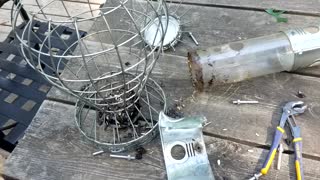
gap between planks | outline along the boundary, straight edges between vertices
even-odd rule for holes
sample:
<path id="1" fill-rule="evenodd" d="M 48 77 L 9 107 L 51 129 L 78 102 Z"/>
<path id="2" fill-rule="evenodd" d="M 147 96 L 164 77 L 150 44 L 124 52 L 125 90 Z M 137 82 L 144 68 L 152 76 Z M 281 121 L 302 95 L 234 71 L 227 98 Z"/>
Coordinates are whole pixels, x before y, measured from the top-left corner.
<path id="1" fill-rule="evenodd" d="M 205 136 L 212 137 L 223 140 L 226 140 L 243 145 L 266 150 L 270 150 L 271 146 L 269 145 L 256 143 L 251 141 L 247 141 L 231 137 L 224 136 L 219 134 L 217 134 L 210 132 L 206 131 L 204 127 L 203 134 Z M 65 100 L 49 97 L 48 96 L 46 100 L 49 102 L 55 102 L 67 105 L 71 105 L 74 106 L 75 104 L 75 102 Z M 312 160 L 319 161 L 320 163 L 320 157 L 314 155 L 302 153 L 303 157 L 304 158 Z M 294 154 L 294 151 L 290 150 L 286 150 L 282 153 L 290 155 Z"/>
<path id="2" fill-rule="evenodd" d="M 94 158 L 90 155 L 96 148 L 81 140 L 79 133 L 72 121 L 71 111 L 75 110 L 71 107 L 61 104 L 57 104 L 47 101 L 44 106 L 40 109 L 39 113 L 23 139 L 6 162 L 5 168 L 7 175 L 16 176 L 16 178 L 25 179 L 26 177 L 39 179 L 48 178 L 48 174 L 53 179 L 58 179 L 63 177 L 69 179 L 75 174 L 79 175 L 78 179 L 117 179 L 121 178 L 132 179 L 165 179 L 165 172 L 162 152 L 159 137 L 144 146 L 149 152 L 140 162 L 129 162 L 113 159 L 106 154 Z M 209 161 L 212 168 L 217 179 L 228 179 L 232 180 L 239 179 L 248 179 L 253 173 L 258 172 L 268 152 L 260 148 L 252 148 L 252 147 L 217 138 L 205 136 L 206 147 Z M 282 167 L 280 171 L 275 170 L 273 165 L 269 173 L 266 178 L 271 179 L 294 179 L 295 175 L 292 161 L 294 157 L 284 154 L 282 160 Z M 319 170 L 319 162 L 313 160 L 305 159 L 304 163 L 306 179 L 317 179 Z M 41 133 L 45 128 L 52 127 L 52 123 L 61 125 L 65 123 L 64 128 L 58 129 L 50 129 Z M 126 170 L 130 173 L 135 173 L 135 176 L 125 177 L 126 174 L 119 173 L 119 169 Z M 58 143 L 67 145 L 56 149 L 51 145 Z M 52 121 L 46 121 L 48 115 L 52 115 Z M 56 133 L 57 131 L 66 132 L 68 133 Z M 40 171 L 47 173 L 37 173 Z M 63 114 L 61 110 L 65 110 Z M 218 165 L 216 161 L 220 161 Z M 78 160 L 81 156 L 81 161 Z"/>
<path id="3" fill-rule="evenodd" d="M 231 139 L 228 137 L 224 137 L 217 134 L 205 132 L 207 136 L 209 136 L 216 137 L 221 139 L 225 139 L 242 144 L 265 149 L 269 149 L 269 146 L 265 145 L 257 144 L 252 142 L 248 142 L 236 139 L 237 138 Z M 56 99 L 50 98 L 48 99 L 50 100 L 63 103 L 66 104 L 74 105 L 74 102 L 68 101 L 64 101 Z M 320 159 L 319 157 L 314 156 L 306 154 L 303 154 L 304 158 L 312 159 L 315 160 L 319 161 Z M 233 9 L 237 9 L 241 8 L 244 10 L 253 10 L 257 9 L 259 11 L 264 11 L 264 9 L 254 8 L 256 9 L 246 9 L 242 7 L 234 8 L 236 7 L 229 8 L 232 6 L 225 6 L 228 8 Z M 298 74 L 298 75 L 314 77 L 318 77 L 320 76 L 311 75 L 304 73 L 297 72 L 292 74 Z M 200 5 L 197 4 L 197 3 L 183 3 L 186 4 L 201 6 L 207 6 L 202 4 Z M 218 5 L 209 5 L 212 7 L 220 7 L 222 6 Z M 294 153 L 291 151 L 286 152 L 289 154 L 290 154 Z M 82 2 L 80 3 L 84 3 L 86 2 Z M 222 8 L 226 8 L 224 7 L 222 7 Z M 76 2 L 79 3 L 81 2 Z M 57 16 L 59 16 L 58 14 Z"/>
<path id="4" fill-rule="evenodd" d="M 222 4 L 213 4 L 207 3 L 189 2 L 185 2 L 175 1 L 168 0 L 166 1 L 169 5 L 169 3 L 175 4 L 179 4 L 195 6 L 216 7 L 214 8 L 237 9 L 235 10 L 253 11 L 264 12 L 267 10 L 264 8 L 255 7 L 245 6 L 238 6 Z M 292 10 L 287 10 L 283 13 L 285 14 L 298 15 L 307 16 L 320 17 L 320 13 L 314 13 L 304 12 Z"/>
<path id="5" fill-rule="evenodd" d="M 206 131 L 204 127 L 203 134 L 203 135 L 220 139 L 225 140 L 226 140 L 243 145 L 247 145 L 248 146 L 262 149 L 269 150 L 271 149 L 271 146 L 269 145 L 261 144 L 250 141 L 242 140 L 236 138 L 224 136 L 222 135 L 209 132 Z M 312 160 L 315 160 L 320 162 L 320 157 L 318 156 L 302 153 L 303 157 L 304 158 Z M 295 153 L 294 151 L 290 150 L 284 150 L 284 152 L 282 153 L 290 155 Z"/>

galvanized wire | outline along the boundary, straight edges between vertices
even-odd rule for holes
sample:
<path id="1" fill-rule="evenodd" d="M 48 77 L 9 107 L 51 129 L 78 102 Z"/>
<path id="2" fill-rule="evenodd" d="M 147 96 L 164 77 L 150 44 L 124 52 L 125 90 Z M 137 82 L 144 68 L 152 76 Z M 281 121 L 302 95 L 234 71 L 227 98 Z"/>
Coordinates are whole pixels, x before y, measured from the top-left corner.
<path id="1" fill-rule="evenodd" d="M 193 41 L 195 45 L 199 45 L 198 41 L 196 39 L 190 30 L 188 30 L 190 25 L 192 25 L 192 18 L 188 17 L 190 18 L 185 17 L 186 15 L 190 16 L 190 12 L 193 7 L 186 7 L 183 2 L 185 0 L 180 0 L 178 1 L 167 1 L 167 17 L 163 16 L 163 21 L 168 21 L 166 29 L 167 29 L 167 32 L 163 41 L 163 43 L 162 47 L 163 51 L 167 50 L 171 50 L 175 51 L 175 47 L 180 43 L 184 46 L 186 46 L 189 48 L 194 48 L 188 41 L 184 40 L 183 39 L 183 35 L 186 34 L 189 36 L 189 40 Z M 154 25 L 158 23 L 158 19 L 156 19 L 154 23 Z M 146 43 L 151 44 L 149 40 L 147 39 Z M 146 34 L 149 31 L 145 31 Z"/>
<path id="2" fill-rule="evenodd" d="M 48 2 L 36 0 L 29 9 L 27 1 L 21 0 L 13 7 L 12 16 L 12 25 L 17 37 L 21 43 L 21 51 L 29 65 L 43 75 L 47 80 L 60 89 L 73 95 L 78 98 L 76 116 L 76 122 L 82 133 L 89 139 L 114 151 L 117 146 L 121 151 L 141 141 L 145 142 L 157 125 L 158 113 L 165 108 L 165 96 L 159 85 L 152 80 L 148 81 L 151 72 L 161 53 L 163 40 L 168 21 L 166 5 L 164 1 L 135 0 L 111 1 L 106 2 L 103 7 L 95 7 L 89 2 L 83 3 L 85 8 L 80 10 L 74 7 L 70 1 L 58 0 L 52 0 Z M 144 32 L 149 29 L 153 22 L 161 17 L 156 27 L 153 43 L 145 44 Z M 17 30 L 19 23 L 19 13 L 22 7 L 26 8 L 31 20 L 26 22 L 21 32 Z M 66 42 L 69 32 L 58 32 L 61 27 L 68 27 L 75 31 L 76 41 L 70 44 Z M 92 131 L 87 128 L 92 126 L 97 127 L 104 127 L 104 139 L 97 139 L 97 132 L 92 139 Z M 38 25 L 39 21 L 47 23 L 47 31 L 40 35 L 36 33 L 39 29 Z M 124 140 L 119 133 L 121 128 L 121 133 L 132 131 L 133 136 Z M 54 9 L 64 10 L 65 14 L 58 16 L 51 14 Z M 142 132 L 138 132 L 137 128 L 147 128 Z M 81 30 L 85 30 L 89 32 L 84 36 Z M 39 42 L 35 44 L 30 39 L 35 39 Z M 57 48 L 57 43 L 63 50 Z M 108 132 L 111 128 L 112 133 Z M 154 43 L 158 43 L 156 47 Z"/>

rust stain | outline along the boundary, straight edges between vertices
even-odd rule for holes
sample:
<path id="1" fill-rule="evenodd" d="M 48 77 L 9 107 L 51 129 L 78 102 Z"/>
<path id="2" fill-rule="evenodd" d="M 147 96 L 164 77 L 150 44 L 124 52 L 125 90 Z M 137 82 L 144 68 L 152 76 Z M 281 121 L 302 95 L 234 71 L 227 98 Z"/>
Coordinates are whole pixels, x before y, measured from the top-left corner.
<path id="1" fill-rule="evenodd" d="M 193 148 L 199 153 L 203 152 L 202 151 L 202 146 L 199 142 L 195 142 L 197 143 L 194 143 Z"/>
<path id="2" fill-rule="evenodd" d="M 203 72 L 201 65 L 199 61 L 199 56 L 197 52 L 198 51 L 190 51 L 192 52 L 188 52 L 188 61 L 189 69 L 191 76 L 192 81 L 195 88 L 200 91 L 203 91 L 204 87 Z"/>

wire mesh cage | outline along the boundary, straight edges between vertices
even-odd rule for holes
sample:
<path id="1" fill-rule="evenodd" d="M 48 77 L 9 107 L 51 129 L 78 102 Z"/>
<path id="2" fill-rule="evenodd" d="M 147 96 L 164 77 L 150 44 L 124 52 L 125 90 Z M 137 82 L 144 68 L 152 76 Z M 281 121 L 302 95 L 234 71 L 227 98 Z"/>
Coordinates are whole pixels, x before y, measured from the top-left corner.
<path id="1" fill-rule="evenodd" d="M 89 1 L 83 7 L 76 11 L 68 5 L 70 1 L 58 0 L 53 0 L 49 2 L 35 0 L 36 8 L 33 7 L 32 11 L 28 11 L 29 1 L 20 0 L 13 8 L 12 15 L 12 23 L 17 37 L 21 43 L 21 51 L 29 65 L 39 72 L 50 82 L 57 87 L 77 97 L 76 110 L 76 122 L 82 134 L 90 140 L 100 145 L 107 150 L 114 151 L 122 151 L 149 140 L 154 136 L 154 130 L 157 124 L 158 113 L 165 108 L 165 96 L 160 86 L 148 77 L 161 53 L 163 41 L 168 21 L 166 5 L 164 1 L 126 0 L 121 1 L 113 0 L 105 2 L 103 6 L 94 7 Z M 19 26 L 19 14 L 22 8 L 26 8 L 31 19 Z M 59 9 L 65 12 L 65 16 L 57 17 L 50 14 L 51 9 Z M 154 33 L 146 39 L 145 32 L 147 31 Z M 155 27 L 155 20 L 159 22 Z"/>
<path id="2" fill-rule="evenodd" d="M 166 28 L 166 33 L 162 44 L 162 48 L 165 52 L 165 50 L 169 50 L 176 51 L 175 47 L 179 44 L 181 43 L 183 46 L 187 46 L 189 48 L 193 48 L 194 45 L 198 46 L 199 44 L 197 40 L 193 34 L 190 30 L 191 25 L 193 24 L 192 19 L 192 17 L 190 17 L 190 14 L 192 7 L 187 7 L 184 3 L 185 0 L 179 0 L 175 1 L 167 1 L 167 16 L 162 16 L 162 18 L 156 19 L 155 20 L 152 24 L 152 26 L 156 27 L 159 23 L 158 19 L 162 20 L 165 25 L 166 23 L 164 22 L 168 21 Z M 154 31 L 145 31 L 144 34 L 146 38 L 146 43 L 151 44 L 153 44 L 152 39 L 155 33 Z M 185 35 L 189 36 L 189 41 L 183 40 L 183 36 L 185 36 Z M 155 46 L 159 46 L 161 44 L 154 44 Z M 193 42 L 191 46 L 190 42 L 190 39 L 192 43 Z M 148 38 L 150 35 L 150 41 Z M 160 36 L 160 34 L 157 35 Z"/>

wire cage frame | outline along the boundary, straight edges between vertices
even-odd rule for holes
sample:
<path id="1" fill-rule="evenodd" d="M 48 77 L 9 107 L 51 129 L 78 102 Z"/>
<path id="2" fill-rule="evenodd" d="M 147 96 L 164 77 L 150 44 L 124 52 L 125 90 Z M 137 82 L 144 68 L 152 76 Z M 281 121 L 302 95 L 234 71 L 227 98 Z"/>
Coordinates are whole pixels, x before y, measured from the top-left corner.
<path id="1" fill-rule="evenodd" d="M 191 19 L 184 16 L 189 15 L 189 13 L 192 8 L 193 7 L 186 7 L 184 3 L 184 0 L 175 1 L 169 0 L 171 1 L 167 1 L 167 17 L 163 16 L 159 19 L 165 21 L 163 22 L 168 21 L 166 28 L 166 34 L 163 41 L 162 46 L 162 50 L 164 51 L 169 50 L 176 51 L 175 47 L 179 44 L 185 45 L 189 48 L 195 48 L 191 45 L 190 45 L 188 41 L 182 39 L 186 34 L 192 42 L 198 47 L 199 43 L 193 34 L 190 30 L 190 28 L 193 24 Z M 151 44 L 152 44 L 152 37 L 155 35 L 147 31 L 145 31 L 145 35 L 147 38 L 149 34 L 151 38 L 151 39 L 146 38 L 146 43 Z M 155 26 L 159 23 L 158 19 L 155 19 L 154 23 L 153 21 L 153 26 Z M 157 46 L 156 42 L 154 45 Z"/>
<path id="2" fill-rule="evenodd" d="M 38 7 L 35 11 L 27 11 L 31 20 L 19 26 L 19 14 L 23 6 L 28 6 L 21 0 L 12 7 L 12 25 L 17 38 L 21 43 L 21 51 L 28 64 L 41 74 L 51 83 L 58 88 L 75 96 L 78 100 L 76 104 L 76 123 L 80 131 L 87 139 L 100 145 L 106 150 L 113 151 L 123 151 L 133 147 L 138 144 L 148 142 L 154 135 L 157 124 L 158 113 L 166 108 L 165 96 L 161 87 L 149 77 L 161 53 L 163 39 L 166 32 L 167 21 L 162 19 L 155 28 L 153 22 L 160 18 L 167 17 L 166 3 L 161 0 L 157 1 L 127 0 L 120 1 L 112 0 L 105 2 L 104 6 L 94 8 L 89 4 L 87 8 L 72 16 L 67 5 L 67 1 L 61 0 L 52 0 L 43 5 L 39 1 L 34 0 Z M 64 18 L 51 17 L 47 10 L 56 6 L 65 10 L 67 14 Z M 75 42 L 67 42 L 69 32 L 60 32 L 63 26 L 75 31 Z M 151 31 L 155 32 L 153 44 L 146 43 L 144 32 Z M 35 32 L 42 31 L 40 23 L 46 23 L 47 29 L 40 34 Z M 81 33 L 81 29 L 86 29 L 90 27 L 86 34 Z M 30 39 L 36 39 L 37 43 L 33 43 Z M 96 134 L 103 134 L 103 139 Z M 123 133 L 128 135 L 125 139 Z"/>
<path id="3" fill-rule="evenodd" d="M 118 152 L 128 151 L 151 141 L 158 133 L 158 117 L 160 112 L 166 109 L 166 96 L 159 84 L 150 78 L 139 98 L 135 99 L 133 103 L 129 106 L 127 111 L 107 112 L 102 113 L 87 105 L 82 101 L 77 101 L 75 114 L 76 124 L 83 136 L 90 141 L 98 145 L 103 151 Z M 105 106 L 105 108 L 111 108 L 106 106 Z"/>

